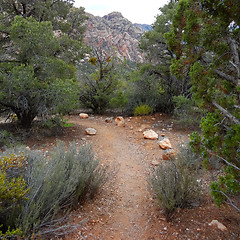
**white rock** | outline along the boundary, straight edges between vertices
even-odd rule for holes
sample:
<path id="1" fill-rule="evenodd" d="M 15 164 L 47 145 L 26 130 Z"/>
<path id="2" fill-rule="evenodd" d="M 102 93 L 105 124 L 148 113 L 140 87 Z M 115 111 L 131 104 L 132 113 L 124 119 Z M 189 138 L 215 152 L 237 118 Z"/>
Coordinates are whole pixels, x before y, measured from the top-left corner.
<path id="1" fill-rule="evenodd" d="M 143 134 L 144 138 L 154 140 L 158 139 L 158 134 L 152 130 L 146 130 L 148 131 L 144 131 Z"/>
<path id="2" fill-rule="evenodd" d="M 97 132 L 96 129 L 92 128 L 87 128 L 86 130 L 85 128 L 85 133 L 88 135 L 96 135 Z"/>
<path id="3" fill-rule="evenodd" d="M 225 226 L 217 220 L 212 220 L 211 224 L 210 222 L 209 225 L 210 226 L 215 226 L 222 231 L 226 231 L 227 230 L 226 226 Z"/>
<path id="4" fill-rule="evenodd" d="M 85 119 L 89 117 L 88 114 L 84 113 L 80 113 L 79 115 L 80 119 Z"/>
<path id="5" fill-rule="evenodd" d="M 125 121 L 123 117 L 119 116 L 115 119 L 115 121 L 117 125 L 117 126 L 121 127 L 125 127 Z"/>
<path id="6" fill-rule="evenodd" d="M 172 146 L 170 140 L 167 138 L 165 138 L 159 142 L 159 147 L 163 149 L 164 150 L 168 149 L 172 149 Z"/>

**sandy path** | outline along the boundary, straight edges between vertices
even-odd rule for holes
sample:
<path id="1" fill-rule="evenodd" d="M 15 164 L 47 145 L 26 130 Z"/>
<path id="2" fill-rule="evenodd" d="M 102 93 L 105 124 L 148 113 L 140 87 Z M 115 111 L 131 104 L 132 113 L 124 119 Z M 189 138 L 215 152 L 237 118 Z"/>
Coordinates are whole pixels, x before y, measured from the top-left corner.
<path id="1" fill-rule="evenodd" d="M 105 191 L 108 191 L 110 197 L 114 197 L 115 201 L 107 219 L 102 224 L 100 228 L 96 224 L 93 231 L 95 236 L 91 239 L 146 239 L 146 229 L 148 226 L 148 219 L 146 215 L 146 210 L 150 203 L 151 197 L 147 189 L 146 170 L 146 166 L 144 162 L 145 153 L 140 146 L 133 142 L 134 139 L 125 128 L 115 126 L 114 124 L 108 124 L 98 120 L 88 119 L 81 122 L 81 125 L 85 127 L 93 127 L 98 131 L 96 136 L 87 137 L 88 141 L 90 141 L 94 150 L 100 158 L 107 162 L 111 166 L 118 166 L 119 168 L 113 184 L 109 185 Z M 108 197 L 105 201 L 109 201 Z"/>

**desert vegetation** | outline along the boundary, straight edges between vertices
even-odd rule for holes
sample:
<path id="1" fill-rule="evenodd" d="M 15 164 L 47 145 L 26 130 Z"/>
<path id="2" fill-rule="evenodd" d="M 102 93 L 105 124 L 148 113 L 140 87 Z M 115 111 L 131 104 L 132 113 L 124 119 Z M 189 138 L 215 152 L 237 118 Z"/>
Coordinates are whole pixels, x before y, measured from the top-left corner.
<path id="1" fill-rule="evenodd" d="M 195 129 L 190 136 L 190 142 L 170 161 L 162 163 L 154 169 L 148 180 L 151 191 L 163 210 L 167 220 L 171 220 L 176 209 L 186 207 L 199 200 L 201 191 L 197 180 L 202 177 L 202 171 L 211 169 L 215 164 L 219 165 L 219 174 L 210 185 L 210 194 L 218 207 L 228 204 L 238 215 L 240 211 L 239 199 L 240 189 L 240 43 L 240 21 L 238 15 L 240 4 L 238 0 L 225 1 L 189 0 L 171 1 L 161 8 L 151 31 L 147 31 L 140 39 L 139 46 L 144 56 L 144 62 L 136 63 L 118 58 L 113 48 L 106 51 L 97 47 L 86 46 L 83 41 L 87 18 L 83 8 L 74 8 L 71 0 L 58 0 L 16 1 L 0 0 L 0 114 L 2 119 L 8 119 L 8 125 L 1 124 L 0 133 L 0 239 L 50 237 L 69 230 L 73 227 L 64 225 L 67 213 L 75 207 L 94 197 L 109 178 L 108 168 L 97 159 L 89 145 L 78 146 L 73 142 L 68 144 L 58 141 L 55 147 L 47 154 L 21 146 L 25 142 L 16 138 L 16 131 L 27 137 L 43 129 L 56 136 L 64 133 L 64 129 L 73 127 L 73 123 L 69 123 L 66 115 L 84 107 L 94 114 L 104 114 L 108 111 L 123 114 L 127 116 L 144 116 L 156 113 L 171 114 L 174 124 L 189 129 Z"/>

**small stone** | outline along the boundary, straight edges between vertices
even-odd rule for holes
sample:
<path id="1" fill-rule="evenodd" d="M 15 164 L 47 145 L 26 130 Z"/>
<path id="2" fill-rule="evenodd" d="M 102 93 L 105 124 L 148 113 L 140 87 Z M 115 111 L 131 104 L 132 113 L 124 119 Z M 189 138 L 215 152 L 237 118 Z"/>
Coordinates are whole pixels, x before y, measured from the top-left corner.
<path id="1" fill-rule="evenodd" d="M 157 166 L 161 163 L 155 160 L 153 160 L 151 164 L 154 166 Z"/>
<path id="2" fill-rule="evenodd" d="M 164 150 L 168 149 L 172 149 L 172 146 L 170 140 L 167 138 L 165 138 L 159 142 L 159 147 Z"/>
<path id="3" fill-rule="evenodd" d="M 113 118 L 109 117 L 105 119 L 105 122 L 108 123 L 112 123 L 113 122 Z"/>
<path id="4" fill-rule="evenodd" d="M 79 115 L 80 119 L 87 119 L 89 117 L 88 114 L 84 113 L 80 113 Z"/>
<path id="5" fill-rule="evenodd" d="M 172 149 L 169 149 L 165 150 L 162 156 L 162 159 L 165 160 L 170 160 L 175 158 L 176 156 L 176 152 Z"/>
<path id="6" fill-rule="evenodd" d="M 225 226 L 217 220 L 212 220 L 211 224 L 210 222 L 209 225 L 210 226 L 215 226 L 222 231 L 226 231 L 227 230 L 226 226 Z"/>
<path id="7" fill-rule="evenodd" d="M 143 134 L 144 138 L 154 140 L 158 139 L 158 134 L 152 130 L 146 130 L 148 131 L 144 131 Z"/>
<path id="8" fill-rule="evenodd" d="M 163 133 L 162 132 L 161 137 L 165 137 L 167 135 Z"/>
<path id="9" fill-rule="evenodd" d="M 121 127 L 125 127 L 125 121 L 123 117 L 119 116 L 115 119 L 115 121 L 117 125 L 117 126 Z"/>
<path id="10" fill-rule="evenodd" d="M 97 132 L 96 129 L 92 128 L 87 128 L 86 130 L 85 128 L 85 133 L 88 135 L 96 135 Z"/>

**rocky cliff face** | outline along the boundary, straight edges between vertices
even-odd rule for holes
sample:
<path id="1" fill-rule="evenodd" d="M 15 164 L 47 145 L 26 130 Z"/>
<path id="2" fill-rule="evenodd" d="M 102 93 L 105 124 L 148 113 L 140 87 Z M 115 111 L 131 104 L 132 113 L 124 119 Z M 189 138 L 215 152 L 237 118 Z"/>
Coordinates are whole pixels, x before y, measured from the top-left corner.
<path id="1" fill-rule="evenodd" d="M 114 52 L 119 58 L 123 59 L 125 58 L 135 62 L 143 62 L 143 55 L 140 51 L 138 46 L 140 38 L 144 32 L 144 29 L 131 23 L 130 21 L 123 17 L 121 13 L 117 12 L 113 12 L 103 17 L 97 17 L 90 14 L 87 14 L 89 18 L 87 24 L 87 29 L 85 35 L 85 42 L 86 44 L 96 48 L 97 47 L 102 49 L 108 52 Z"/>

